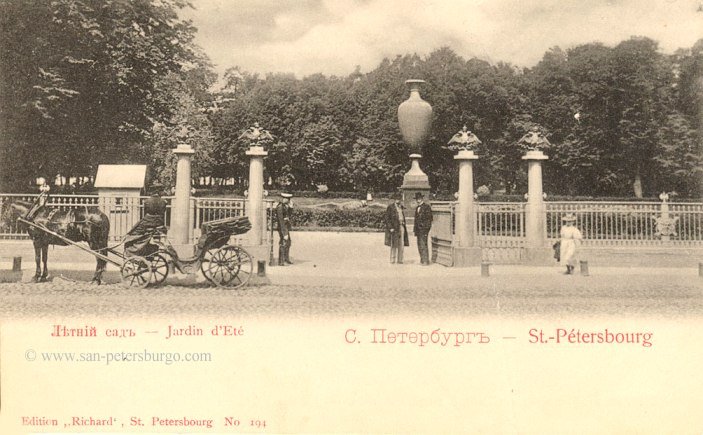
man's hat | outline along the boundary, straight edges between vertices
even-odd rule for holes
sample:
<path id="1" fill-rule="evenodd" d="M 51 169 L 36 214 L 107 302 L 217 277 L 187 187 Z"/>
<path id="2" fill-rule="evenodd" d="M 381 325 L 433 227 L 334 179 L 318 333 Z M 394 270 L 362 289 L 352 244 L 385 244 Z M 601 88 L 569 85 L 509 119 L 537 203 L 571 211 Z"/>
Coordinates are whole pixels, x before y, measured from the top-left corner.
<path id="1" fill-rule="evenodd" d="M 416 192 L 415 195 L 415 199 L 418 200 L 423 199 L 424 197 L 422 193 L 420 192 Z"/>
<path id="2" fill-rule="evenodd" d="M 280 195 L 281 197 L 286 198 L 291 198 L 293 195 L 290 193 L 285 192 L 281 192 Z"/>
<path id="3" fill-rule="evenodd" d="M 158 183 L 155 183 L 150 186 L 149 191 L 150 195 L 154 196 L 155 195 L 160 195 L 163 190 L 164 190 L 164 186 L 163 185 Z"/>
<path id="4" fill-rule="evenodd" d="M 562 217 L 562 221 L 565 222 L 575 222 L 576 220 L 576 218 L 574 214 L 567 214 Z"/>

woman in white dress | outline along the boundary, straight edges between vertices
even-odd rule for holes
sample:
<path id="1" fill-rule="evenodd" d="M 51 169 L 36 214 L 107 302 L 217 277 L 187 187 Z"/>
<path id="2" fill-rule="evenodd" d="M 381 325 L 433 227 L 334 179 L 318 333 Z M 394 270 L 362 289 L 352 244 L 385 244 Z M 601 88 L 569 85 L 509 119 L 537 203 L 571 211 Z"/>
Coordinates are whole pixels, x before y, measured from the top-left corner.
<path id="1" fill-rule="evenodd" d="M 566 266 L 566 270 L 565 274 L 573 274 L 576 261 L 576 254 L 582 238 L 582 235 L 580 231 L 575 225 L 576 219 L 573 214 L 568 214 L 562 218 L 563 225 L 560 231 L 561 244 L 560 245 L 560 261 L 563 266 Z"/>

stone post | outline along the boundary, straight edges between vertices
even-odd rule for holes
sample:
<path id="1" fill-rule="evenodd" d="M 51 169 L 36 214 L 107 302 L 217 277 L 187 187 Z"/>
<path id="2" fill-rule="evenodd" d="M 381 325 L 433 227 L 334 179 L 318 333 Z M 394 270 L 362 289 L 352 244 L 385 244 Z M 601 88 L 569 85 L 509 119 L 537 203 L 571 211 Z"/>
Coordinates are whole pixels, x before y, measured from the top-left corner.
<path id="1" fill-rule="evenodd" d="M 260 146 L 250 146 L 249 150 L 245 154 L 250 157 L 249 176 L 249 185 L 247 203 L 248 216 L 252 226 L 249 235 L 249 243 L 254 246 L 262 245 L 263 241 L 263 224 L 265 217 L 263 214 L 264 170 L 264 165 L 263 158 L 269 154 Z"/>
<path id="2" fill-rule="evenodd" d="M 459 162 L 459 179 L 458 202 L 458 208 L 455 231 L 457 238 L 459 247 L 470 247 L 474 246 L 474 229 L 475 225 L 474 218 L 474 200 L 473 177 L 473 161 L 479 158 L 470 150 L 461 150 L 453 158 Z"/>
<path id="3" fill-rule="evenodd" d="M 549 159 L 541 150 L 530 150 L 521 158 L 528 161 L 528 195 L 525 213 L 526 248 L 527 260 L 532 263 L 541 264 L 550 264 L 554 262 L 550 260 L 551 250 L 546 246 L 547 238 L 545 221 L 546 213 L 543 197 L 542 166 L 542 161 Z"/>
<path id="4" fill-rule="evenodd" d="M 189 242 L 189 237 L 191 222 L 190 208 L 191 186 L 191 158 L 195 152 L 189 144 L 180 144 L 173 152 L 178 157 L 175 192 L 173 202 L 171 208 L 171 218 L 169 236 L 174 245 L 187 245 Z"/>
<path id="5" fill-rule="evenodd" d="M 474 200 L 473 177 L 473 160 L 479 159 L 472 150 L 462 149 L 453 158 L 459 162 L 459 179 L 458 206 L 455 226 L 456 242 L 453 248 L 454 252 L 454 265 L 459 267 L 463 266 L 478 265 L 481 261 L 481 249 L 475 246 L 476 242 L 475 237 L 475 219 Z"/>

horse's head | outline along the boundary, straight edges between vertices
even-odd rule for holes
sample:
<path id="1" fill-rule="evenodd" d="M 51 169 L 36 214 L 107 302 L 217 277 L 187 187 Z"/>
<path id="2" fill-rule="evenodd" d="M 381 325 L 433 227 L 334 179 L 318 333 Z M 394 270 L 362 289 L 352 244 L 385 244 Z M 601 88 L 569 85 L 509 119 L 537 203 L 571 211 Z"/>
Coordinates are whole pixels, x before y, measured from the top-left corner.
<path id="1" fill-rule="evenodd" d="M 31 206 L 30 204 L 23 201 L 7 201 L 2 204 L 2 212 L 0 216 L 0 227 L 2 232 L 6 232 L 16 227 L 18 218 L 25 215 Z"/>

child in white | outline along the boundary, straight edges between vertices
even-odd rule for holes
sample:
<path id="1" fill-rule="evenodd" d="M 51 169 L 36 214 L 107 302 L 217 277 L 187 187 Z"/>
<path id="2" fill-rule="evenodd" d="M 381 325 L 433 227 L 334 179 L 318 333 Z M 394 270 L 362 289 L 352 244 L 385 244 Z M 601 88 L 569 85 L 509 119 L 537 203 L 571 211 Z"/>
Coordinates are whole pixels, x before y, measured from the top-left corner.
<path id="1" fill-rule="evenodd" d="M 560 231 L 561 244 L 560 245 L 560 261 L 563 266 L 566 266 L 566 274 L 572 274 L 574 270 L 576 259 L 576 254 L 582 238 L 582 234 L 578 228 L 575 225 L 576 218 L 572 214 L 562 217 L 563 225 Z"/>

